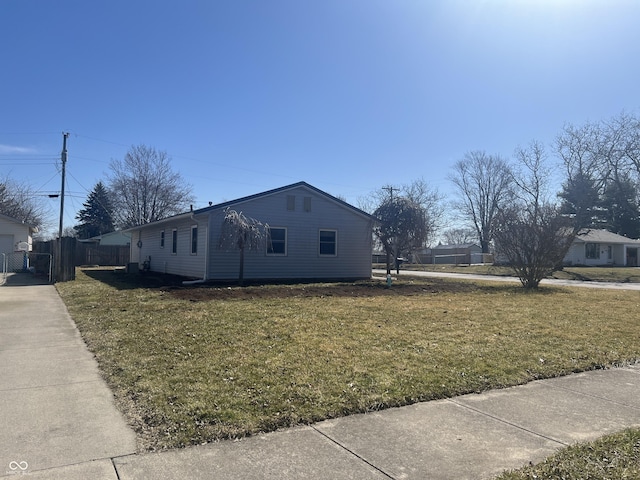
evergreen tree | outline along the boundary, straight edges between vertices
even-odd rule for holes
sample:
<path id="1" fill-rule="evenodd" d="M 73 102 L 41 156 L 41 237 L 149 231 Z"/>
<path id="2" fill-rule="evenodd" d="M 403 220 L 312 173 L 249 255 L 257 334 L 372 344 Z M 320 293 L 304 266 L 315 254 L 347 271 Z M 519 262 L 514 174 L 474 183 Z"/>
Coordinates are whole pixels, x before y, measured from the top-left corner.
<path id="1" fill-rule="evenodd" d="M 561 213 L 571 216 L 575 230 L 577 231 L 583 228 L 604 228 L 603 223 L 602 212 L 599 207 L 600 197 L 595 180 L 588 174 L 581 171 L 578 171 L 562 185 L 562 191 L 558 194 L 562 200 L 561 209 Z"/>
<path id="2" fill-rule="evenodd" d="M 81 222 L 74 227 L 80 239 L 85 239 L 111 232 L 115 230 L 112 217 L 113 213 L 113 209 L 110 194 L 102 182 L 98 182 L 84 204 L 84 208 L 79 211 L 75 218 Z"/>
<path id="3" fill-rule="evenodd" d="M 628 178 L 623 178 L 616 181 L 612 180 L 607 182 L 601 202 L 606 222 L 606 228 L 615 233 L 632 238 L 640 238 L 640 212 L 637 195 L 637 189 L 633 182 Z"/>

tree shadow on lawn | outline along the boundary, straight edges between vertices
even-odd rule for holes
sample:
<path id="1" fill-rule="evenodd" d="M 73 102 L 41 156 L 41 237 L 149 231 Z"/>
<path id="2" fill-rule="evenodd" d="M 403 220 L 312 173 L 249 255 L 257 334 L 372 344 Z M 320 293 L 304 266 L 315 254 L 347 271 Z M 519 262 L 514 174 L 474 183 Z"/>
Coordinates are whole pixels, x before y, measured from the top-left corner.
<path id="1" fill-rule="evenodd" d="M 120 290 L 141 289 L 159 289 L 175 298 L 195 302 L 219 300 L 246 300 L 253 299 L 314 297 L 318 298 L 347 297 L 408 296 L 446 294 L 461 294 L 474 292 L 524 294 L 550 294 L 558 289 L 551 287 L 541 288 L 535 292 L 530 292 L 517 285 L 479 283 L 472 281 L 454 281 L 436 278 L 426 279 L 408 279 L 396 280 L 389 288 L 384 279 L 375 279 L 347 282 L 341 281 L 329 282 L 314 280 L 301 280 L 262 282 L 249 282 L 244 286 L 239 286 L 235 283 L 210 282 L 194 285 L 183 285 L 184 277 L 151 272 L 135 275 L 103 269 L 83 269 L 84 273 L 94 279 Z"/>

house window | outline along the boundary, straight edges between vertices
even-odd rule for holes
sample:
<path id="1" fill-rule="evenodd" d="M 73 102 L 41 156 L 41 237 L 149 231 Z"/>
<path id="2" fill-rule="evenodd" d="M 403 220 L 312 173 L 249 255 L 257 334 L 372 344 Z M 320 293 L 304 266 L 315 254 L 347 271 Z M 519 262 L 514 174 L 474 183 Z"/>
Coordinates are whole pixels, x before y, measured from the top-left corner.
<path id="1" fill-rule="evenodd" d="M 160 248 L 164 248 L 165 244 L 165 232 L 163 229 L 160 233 Z"/>
<path id="2" fill-rule="evenodd" d="M 293 195 L 287 195 L 287 210 L 292 211 L 296 210 L 295 209 L 295 196 Z"/>
<path id="3" fill-rule="evenodd" d="M 303 207 L 305 212 L 310 212 L 311 210 L 311 197 L 304 197 L 304 207 Z"/>
<path id="4" fill-rule="evenodd" d="M 607 258 L 608 260 L 612 260 L 613 256 L 613 246 L 611 245 L 609 245 L 607 251 Z"/>
<path id="5" fill-rule="evenodd" d="M 586 243 L 585 248 L 585 255 L 587 259 L 599 259 L 600 257 L 600 249 L 599 244 L 595 243 Z"/>
<path id="6" fill-rule="evenodd" d="M 197 225 L 193 225 L 192 227 L 191 225 L 191 254 L 193 255 L 197 254 L 197 247 L 198 233 L 198 229 Z"/>
<path id="7" fill-rule="evenodd" d="M 287 229 L 283 228 L 269 227 L 269 236 L 267 244 L 267 255 L 274 255 L 287 256 Z"/>
<path id="8" fill-rule="evenodd" d="M 177 233 L 177 229 L 173 229 L 172 232 L 172 254 L 177 254 L 177 237 L 178 237 Z"/>
<path id="9" fill-rule="evenodd" d="M 337 230 L 319 230 L 319 254 L 323 256 L 337 256 Z"/>

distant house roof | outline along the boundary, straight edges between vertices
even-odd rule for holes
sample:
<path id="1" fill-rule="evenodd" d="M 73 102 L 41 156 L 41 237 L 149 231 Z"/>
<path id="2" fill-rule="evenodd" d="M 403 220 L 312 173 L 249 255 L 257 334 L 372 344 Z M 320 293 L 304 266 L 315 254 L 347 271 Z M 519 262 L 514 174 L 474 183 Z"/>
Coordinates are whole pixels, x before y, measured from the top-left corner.
<path id="1" fill-rule="evenodd" d="M 28 224 L 18 219 L 2 214 L 0 214 L 0 218 L 6 221 L 22 225 L 29 227 L 30 233 L 38 233 L 38 229 L 35 225 Z"/>
<path id="2" fill-rule="evenodd" d="M 576 236 L 574 242 L 591 243 L 616 244 L 640 244 L 640 240 L 636 240 L 601 229 L 582 229 Z"/>
<path id="3" fill-rule="evenodd" d="M 434 250 L 438 250 L 463 249 L 467 249 L 473 247 L 481 248 L 480 247 L 480 246 L 474 243 L 465 243 L 463 244 L 457 244 L 443 245 L 441 244 L 436 246 L 431 249 Z"/>
<path id="4" fill-rule="evenodd" d="M 92 237 L 88 239 L 79 240 L 79 242 L 84 243 L 94 243 L 102 245 L 129 245 L 131 238 L 131 234 L 120 231 L 116 231 Z"/>

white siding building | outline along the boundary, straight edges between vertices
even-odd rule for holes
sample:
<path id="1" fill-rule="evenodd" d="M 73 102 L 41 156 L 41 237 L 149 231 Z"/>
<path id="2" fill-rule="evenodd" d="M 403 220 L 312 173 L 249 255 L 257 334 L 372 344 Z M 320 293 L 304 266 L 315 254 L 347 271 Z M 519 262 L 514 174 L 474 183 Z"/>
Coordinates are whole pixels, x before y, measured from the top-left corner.
<path id="1" fill-rule="evenodd" d="M 304 182 L 288 186 L 189 212 L 128 230 L 132 234 L 131 247 L 131 260 L 154 271 L 207 280 L 237 280 L 239 275 L 239 250 L 220 248 L 220 233 L 226 208 L 230 208 L 270 226 L 270 237 L 258 251 L 245 251 L 244 278 L 265 280 L 284 279 L 354 279 L 371 278 L 372 231 L 373 219 L 370 215 Z"/>
<path id="2" fill-rule="evenodd" d="M 8 254 L 23 250 L 31 251 L 32 247 L 32 234 L 37 232 L 37 228 L 31 225 L 22 222 L 16 219 L 0 214 L 0 254 Z"/>
<path id="3" fill-rule="evenodd" d="M 640 248 L 640 240 L 634 240 L 605 230 L 597 229 L 585 229 L 578 233 L 564 260 L 564 264 L 571 265 L 598 266 L 639 266 L 638 259 L 638 252 Z"/>

